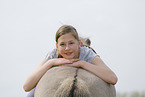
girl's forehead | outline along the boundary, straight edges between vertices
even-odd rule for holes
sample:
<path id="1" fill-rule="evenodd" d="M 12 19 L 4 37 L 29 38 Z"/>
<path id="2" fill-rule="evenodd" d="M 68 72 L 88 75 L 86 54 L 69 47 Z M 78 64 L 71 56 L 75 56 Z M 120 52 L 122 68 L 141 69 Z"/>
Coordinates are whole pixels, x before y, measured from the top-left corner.
<path id="1" fill-rule="evenodd" d="M 72 33 L 69 33 L 65 34 L 59 37 L 58 42 L 67 41 L 75 41 L 76 40 Z"/>

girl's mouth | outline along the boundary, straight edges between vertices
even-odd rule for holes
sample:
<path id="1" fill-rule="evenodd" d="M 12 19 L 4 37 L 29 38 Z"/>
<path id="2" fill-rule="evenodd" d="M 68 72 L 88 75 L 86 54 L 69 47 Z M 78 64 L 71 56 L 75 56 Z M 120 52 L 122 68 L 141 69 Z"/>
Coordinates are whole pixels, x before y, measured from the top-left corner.
<path id="1" fill-rule="evenodd" d="M 65 53 L 67 56 L 69 56 L 73 53 L 72 52 L 69 52 Z"/>

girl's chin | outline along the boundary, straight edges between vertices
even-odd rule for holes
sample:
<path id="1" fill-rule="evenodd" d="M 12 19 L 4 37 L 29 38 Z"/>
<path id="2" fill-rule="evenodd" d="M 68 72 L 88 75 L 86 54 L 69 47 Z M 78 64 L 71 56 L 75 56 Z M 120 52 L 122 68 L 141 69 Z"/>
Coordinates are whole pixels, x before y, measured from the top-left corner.
<path id="1" fill-rule="evenodd" d="M 63 57 L 66 59 L 73 59 L 73 57 Z"/>
<path id="2" fill-rule="evenodd" d="M 76 59 L 77 57 L 73 54 L 69 55 L 63 55 L 63 58 L 68 59 Z"/>
<path id="3" fill-rule="evenodd" d="M 73 59 L 75 57 L 73 56 L 62 56 L 66 59 Z"/>

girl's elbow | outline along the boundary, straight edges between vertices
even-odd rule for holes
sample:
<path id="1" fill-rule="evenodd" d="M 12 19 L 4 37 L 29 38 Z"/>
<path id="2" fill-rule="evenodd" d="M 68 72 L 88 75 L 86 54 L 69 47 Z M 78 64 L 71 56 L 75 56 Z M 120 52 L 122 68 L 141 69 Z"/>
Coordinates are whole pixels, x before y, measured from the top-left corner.
<path id="1" fill-rule="evenodd" d="M 111 84 L 115 85 L 117 83 L 118 79 L 115 75 L 112 79 L 111 77 Z"/>
<path id="2" fill-rule="evenodd" d="M 31 89 L 25 85 L 24 84 L 23 88 L 25 92 L 29 92 Z"/>

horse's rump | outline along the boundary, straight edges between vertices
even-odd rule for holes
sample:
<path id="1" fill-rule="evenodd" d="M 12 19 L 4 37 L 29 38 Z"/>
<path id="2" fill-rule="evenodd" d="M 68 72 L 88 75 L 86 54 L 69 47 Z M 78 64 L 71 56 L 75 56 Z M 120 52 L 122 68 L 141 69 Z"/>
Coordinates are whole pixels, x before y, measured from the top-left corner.
<path id="1" fill-rule="evenodd" d="M 114 86 L 105 82 L 93 74 L 83 69 L 79 68 L 70 67 L 66 67 L 62 66 L 64 67 L 56 67 L 52 68 L 45 73 L 45 74 L 40 80 L 36 87 L 34 97 L 116 97 L 116 92 Z"/>

